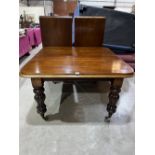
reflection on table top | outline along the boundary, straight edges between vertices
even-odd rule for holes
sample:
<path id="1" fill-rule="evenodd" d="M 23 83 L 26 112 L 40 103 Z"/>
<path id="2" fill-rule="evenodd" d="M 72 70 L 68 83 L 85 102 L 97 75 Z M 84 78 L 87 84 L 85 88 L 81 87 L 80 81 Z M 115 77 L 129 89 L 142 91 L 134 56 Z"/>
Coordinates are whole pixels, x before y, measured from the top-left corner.
<path id="1" fill-rule="evenodd" d="M 132 76 L 134 72 L 132 68 L 126 63 L 116 56 L 110 49 L 101 47 L 48 47 L 44 48 L 34 57 L 21 69 L 20 75 L 24 77 L 28 77 L 33 78 L 35 77 L 40 78 L 103 78 L 124 77 L 128 77 Z"/>

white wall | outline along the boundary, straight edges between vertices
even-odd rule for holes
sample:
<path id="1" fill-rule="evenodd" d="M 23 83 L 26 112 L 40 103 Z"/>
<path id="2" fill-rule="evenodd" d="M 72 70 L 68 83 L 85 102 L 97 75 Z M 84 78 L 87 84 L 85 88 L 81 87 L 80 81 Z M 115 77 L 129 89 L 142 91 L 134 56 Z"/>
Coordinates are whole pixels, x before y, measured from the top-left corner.
<path id="1" fill-rule="evenodd" d="M 37 23 L 39 23 L 39 16 L 44 15 L 44 7 L 21 7 L 20 5 L 19 10 L 19 15 L 23 14 L 21 15 L 23 15 L 25 10 L 26 14 L 34 14 L 36 24 Z"/>
<path id="2" fill-rule="evenodd" d="M 53 2 L 50 0 L 45 0 L 45 12 L 47 16 L 48 14 L 53 12 Z M 43 0 L 31 0 L 30 2 L 30 6 L 29 7 L 31 8 L 34 7 L 32 8 L 37 7 L 44 7 L 44 3 Z M 27 7 L 27 0 L 22 0 L 24 1 L 20 1 L 19 4 L 20 7 Z"/>

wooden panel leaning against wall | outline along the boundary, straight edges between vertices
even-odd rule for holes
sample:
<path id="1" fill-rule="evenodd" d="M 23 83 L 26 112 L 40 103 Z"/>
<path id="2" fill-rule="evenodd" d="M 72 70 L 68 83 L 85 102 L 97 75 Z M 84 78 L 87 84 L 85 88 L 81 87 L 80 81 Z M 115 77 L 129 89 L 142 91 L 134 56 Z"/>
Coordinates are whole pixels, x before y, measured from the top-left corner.
<path id="1" fill-rule="evenodd" d="M 104 37 L 105 21 L 105 17 L 100 16 L 89 16 L 91 17 L 86 16 L 82 16 L 80 17 L 75 17 L 75 46 L 102 46 Z"/>
<path id="2" fill-rule="evenodd" d="M 41 16 L 40 19 L 40 23 L 42 39 L 43 47 L 56 46 L 72 46 L 72 17 L 53 17 Z"/>

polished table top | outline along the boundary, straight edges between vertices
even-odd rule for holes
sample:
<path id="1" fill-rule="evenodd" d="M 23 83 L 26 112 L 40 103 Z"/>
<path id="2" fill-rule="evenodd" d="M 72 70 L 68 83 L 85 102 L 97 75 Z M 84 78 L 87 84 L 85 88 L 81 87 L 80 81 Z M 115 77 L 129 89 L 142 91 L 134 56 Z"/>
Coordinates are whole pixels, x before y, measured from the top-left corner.
<path id="1" fill-rule="evenodd" d="M 126 63 L 115 55 L 110 49 L 101 47 L 45 47 L 35 56 L 21 69 L 20 74 L 20 75 L 24 77 L 37 78 L 110 78 L 121 77 L 123 78 L 132 76 L 134 73 L 133 69 Z"/>

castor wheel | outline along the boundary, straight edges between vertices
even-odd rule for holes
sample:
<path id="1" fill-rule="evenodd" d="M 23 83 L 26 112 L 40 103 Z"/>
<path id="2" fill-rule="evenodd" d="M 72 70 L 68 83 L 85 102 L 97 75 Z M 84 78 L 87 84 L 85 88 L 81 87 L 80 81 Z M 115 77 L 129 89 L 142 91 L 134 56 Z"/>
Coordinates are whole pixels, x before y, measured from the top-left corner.
<path id="1" fill-rule="evenodd" d="M 46 116 L 43 115 L 45 114 L 40 114 L 43 120 L 47 121 L 48 119 L 48 117 Z"/>
<path id="2" fill-rule="evenodd" d="M 109 116 L 106 116 L 104 120 L 106 123 L 110 123 L 111 119 Z"/>

